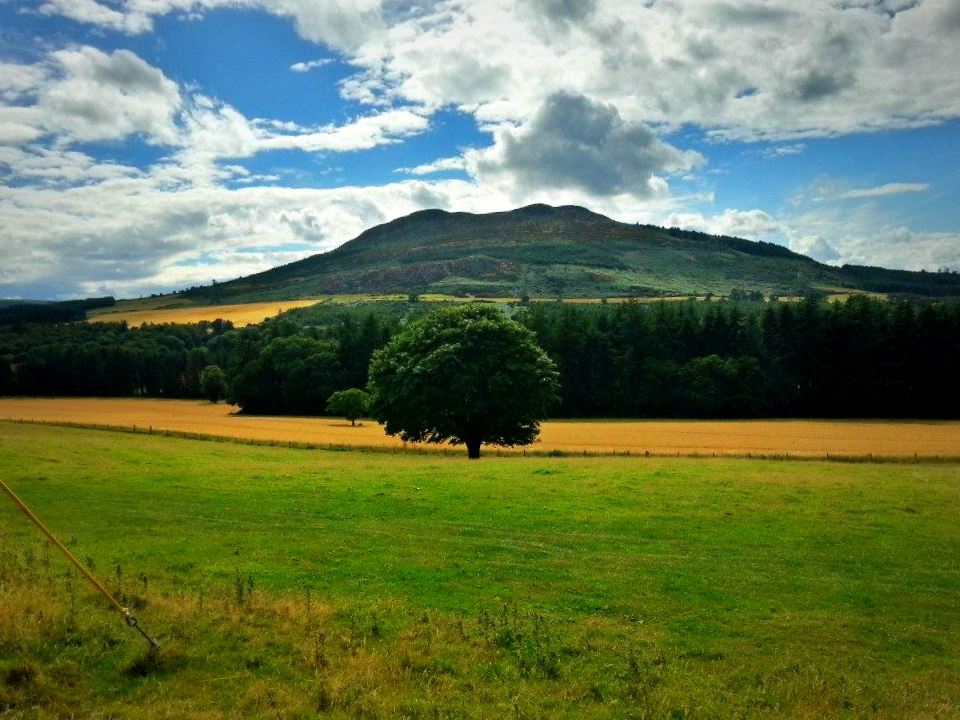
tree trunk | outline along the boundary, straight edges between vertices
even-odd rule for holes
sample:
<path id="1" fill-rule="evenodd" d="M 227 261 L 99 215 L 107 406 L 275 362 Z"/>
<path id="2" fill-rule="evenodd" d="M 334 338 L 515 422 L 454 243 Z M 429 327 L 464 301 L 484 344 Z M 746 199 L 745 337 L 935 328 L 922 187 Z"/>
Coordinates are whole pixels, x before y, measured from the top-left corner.
<path id="1" fill-rule="evenodd" d="M 477 438 L 469 438 L 464 440 L 467 447 L 469 459 L 480 459 L 480 451 L 481 441 Z"/>

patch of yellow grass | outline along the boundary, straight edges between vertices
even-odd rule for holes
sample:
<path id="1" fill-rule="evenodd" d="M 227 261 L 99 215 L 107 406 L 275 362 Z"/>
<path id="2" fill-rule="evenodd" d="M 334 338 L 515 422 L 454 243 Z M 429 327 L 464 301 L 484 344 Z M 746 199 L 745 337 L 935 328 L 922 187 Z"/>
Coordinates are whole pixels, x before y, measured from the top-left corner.
<path id="1" fill-rule="evenodd" d="M 663 454 L 698 455 L 785 455 L 801 457 L 847 456 L 960 457 L 960 421 L 843 421 L 829 420 L 671 421 L 618 420 L 614 421 L 550 421 L 543 423 L 541 436 L 531 448 L 537 452 Z M 354 427 L 341 418 L 311 417 L 262 417 L 237 415 L 235 406 L 198 401 L 125 398 L 0 398 L 0 419 L 74 423 L 181 432 L 242 439 L 359 447 L 404 448 L 404 442 L 386 435 L 380 425 L 367 420 Z"/>
<path id="2" fill-rule="evenodd" d="M 122 305 L 91 312 L 88 316 L 89 322 L 118 322 L 125 321 L 132 326 L 138 326 L 142 324 L 164 324 L 169 323 L 188 324 L 219 319 L 228 320 L 238 327 L 259 323 L 284 311 L 316 304 L 318 299 L 280 301 L 203 306 L 159 307 L 154 309 L 138 307 L 127 309 Z"/>

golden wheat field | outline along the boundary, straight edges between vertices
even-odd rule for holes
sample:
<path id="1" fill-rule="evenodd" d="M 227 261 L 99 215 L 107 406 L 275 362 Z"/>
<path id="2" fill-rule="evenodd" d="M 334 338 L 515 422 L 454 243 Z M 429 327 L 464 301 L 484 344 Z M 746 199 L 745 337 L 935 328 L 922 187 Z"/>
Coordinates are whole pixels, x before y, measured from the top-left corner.
<path id="1" fill-rule="evenodd" d="M 317 303 L 317 299 L 202 306 L 159 307 L 155 308 L 137 306 L 127 309 L 121 305 L 91 312 L 88 316 L 88 322 L 126 322 L 133 327 L 145 324 L 164 324 L 168 323 L 187 324 L 219 319 L 228 320 L 238 327 L 259 323 L 286 310 L 309 306 Z"/>
<path id="2" fill-rule="evenodd" d="M 604 421 L 550 421 L 543 423 L 541 437 L 527 449 L 540 452 L 708 455 L 784 455 L 800 457 L 851 456 L 918 457 L 960 457 L 960 421 L 862 421 L 778 420 L 727 421 Z M 368 420 L 354 427 L 341 418 L 267 417 L 237 415 L 235 406 L 188 400 L 77 398 L 0 398 L 0 419 L 72 423 L 188 433 L 254 440 L 342 446 L 400 448 L 406 446 L 399 439 L 385 435 L 381 426 Z"/>

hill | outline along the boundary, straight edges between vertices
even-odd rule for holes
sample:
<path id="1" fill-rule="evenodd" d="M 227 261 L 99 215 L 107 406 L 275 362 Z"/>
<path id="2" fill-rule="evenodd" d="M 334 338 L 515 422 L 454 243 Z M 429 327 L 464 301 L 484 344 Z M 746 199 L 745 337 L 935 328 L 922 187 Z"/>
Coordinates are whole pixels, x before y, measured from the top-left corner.
<path id="1" fill-rule="evenodd" d="M 334 250 L 230 282 L 184 291 L 182 296 L 214 303 L 292 299 L 344 293 L 436 293 L 484 296 L 550 296 L 581 297 L 728 294 L 735 289 L 782 295 L 863 290 L 936 295 L 960 294 L 960 275 L 827 266 L 775 244 L 646 225 L 621 223 L 581 207 L 533 205 L 510 211 L 485 214 L 424 210 L 372 228 Z"/>

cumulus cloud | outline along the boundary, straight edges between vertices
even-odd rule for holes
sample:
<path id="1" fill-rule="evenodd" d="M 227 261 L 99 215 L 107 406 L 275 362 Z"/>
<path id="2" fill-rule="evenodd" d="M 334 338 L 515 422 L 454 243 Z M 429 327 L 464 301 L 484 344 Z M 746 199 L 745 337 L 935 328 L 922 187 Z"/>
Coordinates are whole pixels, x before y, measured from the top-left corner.
<path id="1" fill-rule="evenodd" d="M 836 262 L 842 258 L 840 252 L 821 236 L 817 235 L 800 237 L 790 242 L 790 249 L 796 252 L 804 254 L 820 262 L 829 263 Z"/>
<path id="2" fill-rule="evenodd" d="M 325 189 L 257 188 L 228 189 L 215 184 L 166 187 L 166 173 L 162 167 L 148 174 L 131 174 L 123 180 L 52 189 L 34 186 L 0 187 L 0 223 L 9 230 L 0 237 L 0 251 L 6 261 L 0 271 L 0 296 L 34 294 L 49 296 L 107 292 L 120 295 L 181 288 L 185 285 L 233 278 L 333 248 L 371 226 L 425 207 L 453 207 L 483 211 L 506 208 L 503 199 L 485 196 L 472 184 L 462 180 L 435 184 L 411 181 L 379 187 L 356 187 Z M 81 157 L 67 159 L 81 165 Z"/>
<path id="3" fill-rule="evenodd" d="M 782 232 L 781 224 L 765 211 L 757 209 L 747 211 L 727 208 L 721 214 L 707 217 L 699 213 L 673 213 L 666 218 L 665 225 L 715 234 L 754 239 L 767 239 Z"/>
<path id="4" fill-rule="evenodd" d="M 397 22 L 367 40 L 354 60 L 364 70 L 345 85 L 353 98 L 373 103 L 397 97 L 435 107 L 453 103 L 490 122 L 528 120 L 548 95 L 563 90 L 615 105 L 626 120 L 651 123 L 696 124 L 726 139 L 779 139 L 813 137 L 866 130 L 927 124 L 960 115 L 960 80 L 947 69 L 960 60 L 960 45 L 951 41 L 949 0 L 930 0 L 907 7 L 846 6 L 824 0 L 801 4 L 780 0 L 750 3 L 730 3 L 702 0 L 679 3 L 599 2 L 578 15 L 571 3 L 499 0 L 451 11 L 448 6 Z M 543 18 L 562 18 L 570 32 L 543 32 Z"/>
<path id="5" fill-rule="evenodd" d="M 761 210 L 746 210 L 726 209 L 722 213 L 710 216 L 688 212 L 674 212 L 665 216 L 661 224 L 716 234 L 727 235 L 782 244 L 817 261 L 834 265 L 851 264 L 901 268 L 912 270 L 960 269 L 960 233 L 942 232 L 918 232 L 902 226 L 886 223 L 882 215 L 869 208 L 863 208 L 855 212 L 812 210 L 795 214 L 774 216 Z"/>
<path id="6" fill-rule="evenodd" d="M 95 0 L 44 0 L 39 3 L 39 12 L 50 15 L 60 15 L 76 21 L 130 34 L 137 34 L 151 31 L 154 26 L 154 18 L 172 13 L 182 13 L 190 17 L 197 17 L 210 10 L 221 8 L 260 9 L 292 20 L 303 37 L 332 47 L 352 49 L 382 25 L 381 4 L 379 0 L 115 0 L 109 4 Z"/>
<path id="7" fill-rule="evenodd" d="M 141 32 L 150 28 L 154 17 L 173 12 L 200 12 L 219 7 L 257 8 L 290 19 L 303 37 L 341 52 L 360 70 L 343 84 L 343 92 L 352 99 L 372 104 L 409 103 L 428 107 L 459 106 L 488 121 L 526 122 L 548 96 L 562 89 L 614 105 L 627 121 L 698 125 L 725 139 L 788 139 L 929 124 L 960 116 L 960 43 L 955 42 L 960 10 L 955 0 L 864 0 L 758 1 L 699 0 L 637 3 L 631 0 L 487 0 L 483 3 L 428 2 L 412 7 L 376 0 L 121 0 L 108 5 L 94 0 L 47 0 L 40 9 L 122 32 Z"/>
<path id="8" fill-rule="evenodd" d="M 914 270 L 947 268 L 960 269 L 960 232 L 920 232 L 898 224 L 887 203 L 819 203 L 816 197 L 806 197 L 789 211 L 774 218 L 789 247 L 823 262 L 839 265 L 844 264 L 870 265 Z"/>
<path id="9" fill-rule="evenodd" d="M 845 239 L 842 246 L 838 245 L 844 263 L 896 267 L 912 270 L 937 270 L 944 267 L 960 271 L 960 233 L 928 232 L 918 232 L 906 227 L 893 225 L 879 228 L 868 233 L 859 232 Z"/>
<path id="10" fill-rule="evenodd" d="M 594 102 L 585 97 L 560 92 L 549 96 L 529 123 L 518 129 L 504 128 L 499 131 L 493 148 L 471 155 L 476 174 L 482 179 L 494 176 L 506 176 L 521 193 L 540 188 L 578 188 L 599 196 L 627 193 L 642 197 L 654 195 L 663 186 L 657 182 L 658 174 L 689 170 L 705 161 L 697 152 L 680 150 L 660 140 L 651 129 L 642 124 L 624 121 L 615 107 Z"/>
<path id="11" fill-rule="evenodd" d="M 54 137 L 58 143 L 114 141 L 138 134 L 151 143 L 178 149 L 178 162 L 183 165 L 209 164 L 225 158 L 248 157 L 265 150 L 298 149 L 307 152 L 347 152 L 391 144 L 430 128 L 428 115 L 416 108 L 396 108 L 357 117 L 343 124 L 308 127 L 276 119 L 250 119 L 226 103 L 197 93 L 185 93 L 158 69 L 126 49 L 107 53 L 88 45 L 52 52 L 42 64 L 11 67 L 15 70 L 0 81 L 0 90 L 33 95 L 33 104 L 0 105 L 0 145 L 20 146 L 48 135 Z"/>
<path id="12" fill-rule="evenodd" d="M 517 206 L 514 199 L 497 188 L 458 178 L 437 181 L 409 180 L 382 186 L 307 189 L 261 186 L 227 189 L 218 173 L 247 178 L 249 171 L 227 165 L 197 164 L 180 154 L 147 170 L 97 163 L 78 151 L 20 151 L 16 158 L 0 147 L 0 165 L 8 161 L 18 168 L 21 178 L 32 182 L 0 185 L 0 224 L 8 230 L 0 236 L 0 253 L 6 261 L 0 271 L 0 296 L 130 295 L 173 290 L 214 279 L 224 280 L 256 272 L 336 247 L 371 226 L 421 209 L 432 208 L 474 212 L 503 211 Z M 627 195 L 589 202 L 593 209 L 623 221 L 653 222 L 675 202 L 670 198 L 640 201 Z M 585 204 L 588 198 L 582 191 L 570 190 L 531 199 Z"/>
<path id="13" fill-rule="evenodd" d="M 35 108 L 14 106 L 6 106 L 0 105 L 0 146 L 8 145 L 17 146 L 34 141 L 43 134 L 40 124 L 40 115 Z"/>
<path id="14" fill-rule="evenodd" d="M 672 196 L 666 179 L 695 169 L 705 159 L 661 140 L 662 129 L 692 124 L 719 140 L 768 141 L 763 157 L 781 157 L 805 151 L 804 138 L 937 123 L 960 115 L 960 42 L 960 8 L 954 0 L 747 0 L 664 0 L 640 3 L 633 0 L 486 0 L 482 3 L 431 1 L 413 4 L 374 0 L 29 0 L 38 10 L 120 33 L 147 33 L 157 18 L 170 13 L 194 16 L 216 8 L 260 9 L 290 20 L 303 38 L 322 45 L 358 71 L 339 85 L 342 96 L 369 106 L 368 111 L 341 124 L 309 127 L 281 119 L 250 119 L 227 103 L 178 84 L 132 52 L 69 46 L 32 65 L 0 64 L 0 171 L 18 182 L 0 185 L 0 222 L 10 230 L 0 240 L 0 288 L 52 287 L 50 278 L 64 277 L 66 292 L 128 292 L 143 287 L 164 289 L 251 272 L 337 245 L 370 225 L 427 206 L 490 212 L 533 201 L 585 204 L 616 219 L 682 225 L 712 232 L 781 241 L 828 261 L 956 267 L 960 238 L 946 233 L 918 233 L 859 214 L 868 203 L 829 204 L 804 196 L 789 215 L 730 208 L 714 215 L 689 212 L 709 206 L 711 197 Z M 309 190 L 254 187 L 270 180 L 234 164 L 265 150 L 286 149 L 325 154 L 389 145 L 430 129 L 434 111 L 452 107 L 472 115 L 493 144 L 405 170 L 416 178 L 445 170 L 465 170 L 472 180 L 411 180 L 376 188 Z M 75 149 L 81 143 L 122 140 L 134 134 L 170 153 L 147 170 L 99 161 Z M 834 199 L 855 200 L 926 190 L 920 183 L 891 183 L 870 188 L 832 187 Z M 293 64 L 293 72 L 318 68 L 321 58 Z"/>
<path id="15" fill-rule="evenodd" d="M 0 99 L 10 102 L 18 100 L 23 96 L 34 93 L 45 78 L 47 73 L 46 69 L 42 66 L 0 62 Z"/>
<path id="16" fill-rule="evenodd" d="M 48 186 L 79 183 L 90 184 L 108 180 L 115 180 L 139 175 L 140 171 L 135 168 L 117 163 L 99 162 L 85 153 L 57 148 L 52 149 L 33 146 L 28 146 L 24 148 L 0 147 L 0 166 L 5 167 L 9 175 L 19 180 L 34 181 Z"/>
<path id="17" fill-rule="evenodd" d="M 60 15 L 79 22 L 91 24 L 110 29 L 133 34 L 145 32 L 152 28 L 152 21 L 150 15 L 131 7 L 126 7 L 122 10 L 117 10 L 94 0 L 47 0 L 39 6 L 40 13 L 51 15 Z"/>
<path id="18" fill-rule="evenodd" d="M 122 50 L 107 53 L 92 47 L 86 46 L 53 52 L 49 60 L 59 73 L 57 79 L 44 85 L 38 92 L 38 106 L 46 130 L 61 133 L 71 139 L 81 141 L 115 140 L 136 133 L 142 134 L 150 143 L 174 145 L 178 140 L 175 118 L 182 101 L 178 85 L 130 51 Z"/>
<path id="19" fill-rule="evenodd" d="M 556 24 L 576 23 L 584 21 L 596 10 L 597 0 L 522 0 L 530 10 L 551 23 Z"/>

